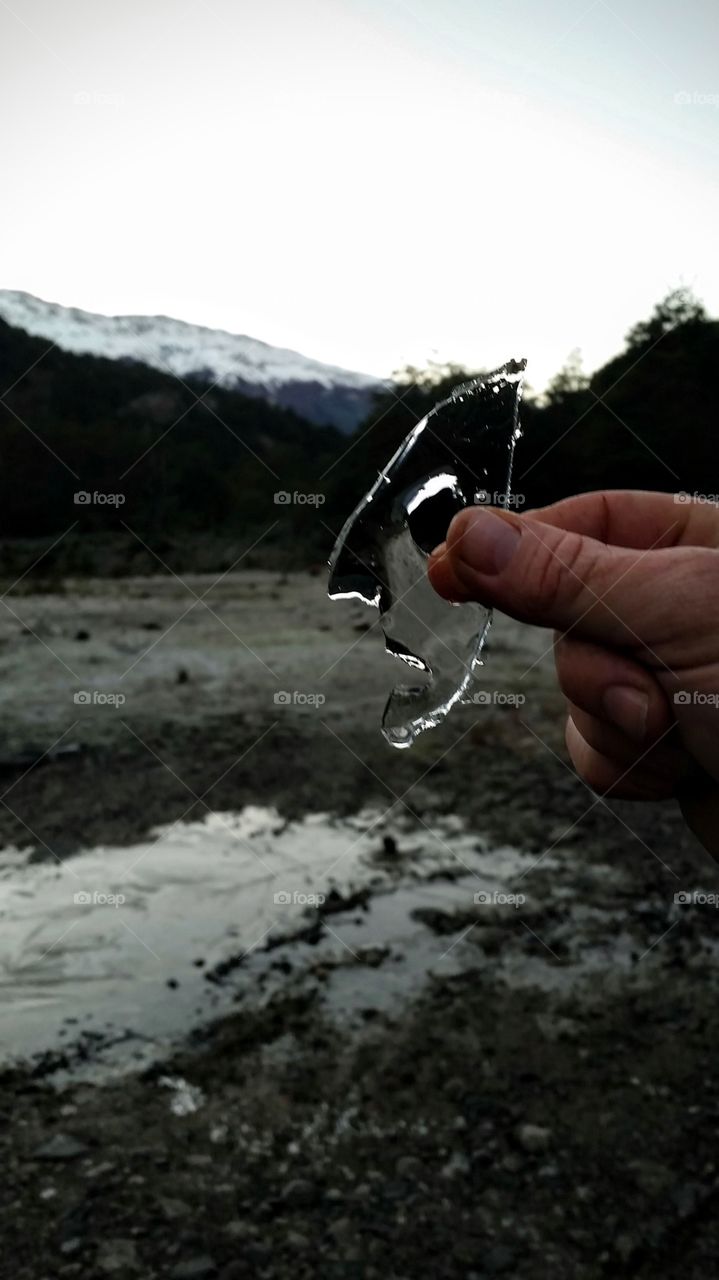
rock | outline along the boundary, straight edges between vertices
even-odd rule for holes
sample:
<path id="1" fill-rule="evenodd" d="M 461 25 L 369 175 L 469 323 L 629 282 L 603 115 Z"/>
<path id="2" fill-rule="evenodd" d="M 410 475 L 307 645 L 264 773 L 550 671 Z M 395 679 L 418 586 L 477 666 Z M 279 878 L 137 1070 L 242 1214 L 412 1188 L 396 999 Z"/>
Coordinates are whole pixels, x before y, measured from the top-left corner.
<path id="1" fill-rule="evenodd" d="M 549 1013 L 540 1013 L 534 1016 L 538 1028 L 545 1039 L 552 1043 L 562 1040 L 568 1040 L 573 1041 L 577 1040 L 579 1032 L 579 1026 L 575 1019 Z"/>
<path id="2" fill-rule="evenodd" d="M 190 1205 L 179 1199 L 169 1197 L 159 1196 L 158 1201 L 166 1218 L 171 1221 L 178 1220 L 185 1220 L 189 1218 L 192 1211 Z"/>
<path id="3" fill-rule="evenodd" d="M 96 1258 L 96 1266 L 102 1271 L 109 1275 L 128 1270 L 139 1270 L 139 1261 L 137 1255 L 135 1243 L 130 1239 L 119 1238 L 101 1241 Z"/>
<path id="4" fill-rule="evenodd" d="M 171 1280 L 203 1280 L 207 1277 L 214 1277 L 217 1273 L 216 1265 L 211 1257 L 204 1255 L 178 1263 L 170 1273 Z"/>
<path id="5" fill-rule="evenodd" d="M 87 1153 L 89 1149 L 86 1144 L 70 1135 L 57 1133 L 34 1150 L 33 1158 L 43 1160 L 71 1160 Z"/>
<path id="6" fill-rule="evenodd" d="M 442 1168 L 440 1172 L 440 1176 L 447 1179 L 450 1179 L 456 1176 L 468 1174 L 471 1170 L 470 1162 L 467 1156 L 463 1153 L 455 1151 L 451 1155 Z"/>
<path id="7" fill-rule="evenodd" d="M 342 1217 L 331 1223 L 328 1229 L 333 1238 L 337 1244 L 343 1244 L 355 1234 L 355 1225 L 352 1219 L 345 1217 Z"/>
<path id="8" fill-rule="evenodd" d="M 254 1223 L 246 1220 L 238 1219 L 233 1219 L 226 1224 L 223 1231 L 232 1238 L 238 1240 L 243 1240 L 248 1239 L 257 1234 L 257 1228 Z"/>
<path id="9" fill-rule="evenodd" d="M 294 1179 L 287 1184 L 284 1189 L 282 1198 L 289 1204 L 303 1207 L 313 1203 L 316 1198 L 316 1190 L 312 1183 L 304 1179 Z"/>
<path id="10" fill-rule="evenodd" d="M 516 1131 L 516 1138 L 522 1148 L 531 1155 L 546 1151 L 550 1144 L 552 1134 L 550 1129 L 530 1123 L 523 1123 Z"/>
<path id="11" fill-rule="evenodd" d="M 105 1177 L 115 1171 L 118 1165 L 111 1161 L 105 1161 L 97 1164 L 88 1166 L 83 1172 L 83 1176 L 94 1179 Z"/>
<path id="12" fill-rule="evenodd" d="M 614 1251 L 624 1265 L 629 1263 L 639 1250 L 640 1244 L 640 1240 L 628 1232 L 618 1234 L 614 1242 Z"/>
<path id="13" fill-rule="evenodd" d="M 286 1245 L 293 1249 L 302 1250 L 309 1248 L 311 1244 L 309 1238 L 296 1231 L 291 1230 L 286 1233 L 285 1240 Z"/>
<path id="14" fill-rule="evenodd" d="M 553 826 L 548 833 L 548 844 L 552 845 L 569 842 L 577 838 L 573 827 L 567 828 L 566 824 L 559 824 Z"/>
<path id="15" fill-rule="evenodd" d="M 411 1155 L 403 1155 L 397 1161 L 395 1167 L 397 1175 L 402 1178 L 413 1179 L 421 1178 L 424 1172 L 424 1166 L 422 1162 L 418 1157 Z"/>

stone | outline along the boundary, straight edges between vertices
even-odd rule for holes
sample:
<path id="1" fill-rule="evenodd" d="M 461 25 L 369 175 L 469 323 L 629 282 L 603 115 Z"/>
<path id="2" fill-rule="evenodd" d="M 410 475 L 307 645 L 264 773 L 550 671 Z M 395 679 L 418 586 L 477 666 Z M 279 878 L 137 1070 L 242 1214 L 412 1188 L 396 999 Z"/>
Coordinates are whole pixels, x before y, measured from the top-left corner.
<path id="1" fill-rule="evenodd" d="M 139 1270 L 139 1260 L 137 1256 L 136 1245 L 132 1240 L 120 1238 L 101 1241 L 96 1258 L 96 1265 L 98 1269 L 109 1275 L 128 1270 Z"/>
<path id="2" fill-rule="evenodd" d="M 300 1206 L 306 1206 L 312 1203 L 316 1198 L 315 1188 L 312 1183 L 304 1179 L 294 1179 L 285 1186 L 283 1193 L 283 1199 L 289 1204 Z"/>
<path id="3" fill-rule="evenodd" d="M 398 1159 L 395 1166 L 396 1172 L 399 1177 L 410 1179 L 420 1179 L 424 1171 L 424 1167 L 422 1162 L 418 1157 L 411 1155 L 404 1155 Z"/>
<path id="4" fill-rule="evenodd" d="M 34 1150 L 33 1158 L 43 1160 L 70 1160 L 87 1153 L 89 1149 L 86 1144 L 70 1135 L 57 1133 Z"/>
<path id="5" fill-rule="evenodd" d="M 550 1144 L 551 1138 L 551 1129 L 531 1123 L 524 1123 L 518 1127 L 516 1134 L 517 1140 L 522 1148 L 531 1155 L 546 1151 Z"/>

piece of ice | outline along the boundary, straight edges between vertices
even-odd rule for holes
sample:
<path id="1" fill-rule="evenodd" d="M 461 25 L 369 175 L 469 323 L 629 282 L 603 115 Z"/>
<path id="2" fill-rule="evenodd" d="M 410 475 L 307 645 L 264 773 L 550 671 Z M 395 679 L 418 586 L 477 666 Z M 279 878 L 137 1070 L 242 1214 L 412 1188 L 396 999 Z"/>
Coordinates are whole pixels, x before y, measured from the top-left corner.
<path id="1" fill-rule="evenodd" d="M 519 407 L 526 360 L 511 361 L 497 370 L 459 386 L 414 427 L 345 524 L 330 557 L 329 596 L 334 599 L 355 597 L 380 610 L 387 650 L 411 668 L 416 678 L 411 685 L 396 685 L 389 697 L 381 725 L 385 737 L 394 747 L 410 747 L 419 733 L 440 723 L 458 701 L 472 701 L 471 687 L 491 620 L 491 612 L 475 602 L 458 605 L 446 602 L 431 588 L 426 571 L 429 554 L 445 537 L 452 518 L 460 509 L 483 502 L 505 507 L 509 501 L 514 447 L 520 434 Z"/>

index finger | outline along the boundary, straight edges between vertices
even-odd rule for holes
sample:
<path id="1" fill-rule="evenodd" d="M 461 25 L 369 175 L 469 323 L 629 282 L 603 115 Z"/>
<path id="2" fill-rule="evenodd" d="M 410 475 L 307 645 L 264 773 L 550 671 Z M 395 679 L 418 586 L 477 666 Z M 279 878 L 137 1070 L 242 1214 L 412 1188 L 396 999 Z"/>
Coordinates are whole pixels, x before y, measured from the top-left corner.
<path id="1" fill-rule="evenodd" d="M 697 500 L 690 495 L 628 490 L 604 490 L 573 496 L 545 507 L 527 511 L 527 516 L 553 526 L 584 535 L 613 546 L 645 550 L 652 548 L 683 546 L 719 547 L 719 508 L 714 502 Z"/>

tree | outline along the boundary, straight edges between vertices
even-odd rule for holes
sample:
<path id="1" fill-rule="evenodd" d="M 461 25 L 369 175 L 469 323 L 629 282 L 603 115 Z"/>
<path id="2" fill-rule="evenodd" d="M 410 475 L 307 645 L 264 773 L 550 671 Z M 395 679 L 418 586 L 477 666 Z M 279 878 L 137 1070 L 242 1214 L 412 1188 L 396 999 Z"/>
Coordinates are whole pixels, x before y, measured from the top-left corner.
<path id="1" fill-rule="evenodd" d="M 634 326 L 626 336 L 627 349 L 631 350 L 654 344 L 667 333 L 680 326 L 707 323 L 708 317 L 704 306 L 689 287 L 681 286 L 670 291 L 655 307 L 650 317 Z"/>
<path id="2" fill-rule="evenodd" d="M 582 367 L 582 357 L 580 348 L 574 348 L 568 357 L 564 365 L 549 383 L 546 392 L 546 399 L 549 404 L 556 404 L 563 403 L 570 396 L 587 389 L 589 380 Z"/>

